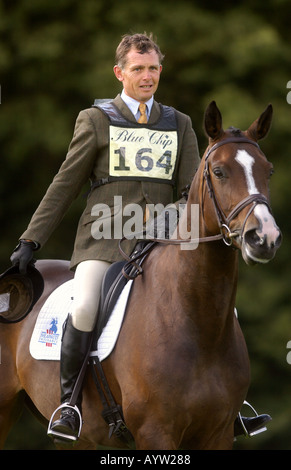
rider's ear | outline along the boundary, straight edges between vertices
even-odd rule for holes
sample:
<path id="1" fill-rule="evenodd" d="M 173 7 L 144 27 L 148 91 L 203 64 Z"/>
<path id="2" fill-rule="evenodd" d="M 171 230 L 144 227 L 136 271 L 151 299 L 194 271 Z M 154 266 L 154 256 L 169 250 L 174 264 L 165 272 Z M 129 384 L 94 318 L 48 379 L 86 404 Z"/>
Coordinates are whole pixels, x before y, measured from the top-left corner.
<path id="1" fill-rule="evenodd" d="M 224 132 L 222 126 L 222 117 L 220 112 L 217 106 L 215 101 L 212 101 L 208 106 L 205 112 L 204 119 L 204 128 L 207 135 L 207 136 L 213 140 L 217 140 L 223 133 Z"/>
<path id="2" fill-rule="evenodd" d="M 265 110 L 258 119 L 253 122 L 247 131 L 251 138 L 257 141 L 264 138 L 268 133 L 271 125 L 273 112 L 273 108 L 271 104 L 269 104 Z"/>

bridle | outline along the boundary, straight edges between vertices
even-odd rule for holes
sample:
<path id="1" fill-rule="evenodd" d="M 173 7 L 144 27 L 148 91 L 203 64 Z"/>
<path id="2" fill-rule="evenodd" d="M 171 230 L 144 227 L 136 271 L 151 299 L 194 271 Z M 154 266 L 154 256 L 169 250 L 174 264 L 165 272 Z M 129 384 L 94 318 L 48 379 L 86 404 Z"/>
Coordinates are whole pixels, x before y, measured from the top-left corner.
<path id="1" fill-rule="evenodd" d="M 254 210 L 257 204 L 265 204 L 271 213 L 271 209 L 268 201 L 266 197 L 259 193 L 249 195 L 237 204 L 227 216 L 226 216 L 221 208 L 214 190 L 209 171 L 209 156 L 221 146 L 232 143 L 245 143 L 253 145 L 260 149 L 259 145 L 256 142 L 244 137 L 233 137 L 218 142 L 208 149 L 205 158 L 205 163 L 203 172 L 203 176 L 208 189 L 209 195 L 213 202 L 216 215 L 218 222 L 220 232 L 219 234 L 202 237 L 195 239 L 165 239 L 148 237 L 151 240 L 163 244 L 201 243 L 222 240 L 227 246 L 231 246 L 233 242 L 233 238 L 239 237 L 239 232 L 231 232 L 229 226 L 231 221 L 246 207 L 252 204 L 245 218 L 240 236 L 242 241 L 244 231 L 248 218 Z"/>
<path id="2" fill-rule="evenodd" d="M 209 156 L 218 148 L 224 145 L 232 143 L 245 143 L 253 145 L 260 149 L 259 145 L 255 142 L 246 138 L 235 137 L 237 138 L 229 138 L 219 142 L 209 148 L 206 154 L 203 175 L 208 189 L 209 195 L 213 202 L 220 230 L 220 237 L 218 234 L 218 237 L 223 239 L 224 243 L 229 246 L 232 245 L 233 238 L 240 236 L 237 232 L 231 232 L 229 226 L 231 221 L 246 207 L 252 204 L 245 218 L 241 232 L 241 240 L 243 235 L 246 224 L 249 217 L 254 210 L 257 204 L 266 204 L 271 213 L 271 211 L 269 203 L 266 197 L 259 193 L 249 195 L 237 204 L 227 216 L 226 216 L 221 208 L 215 193 L 212 183 L 209 170 Z M 211 237 L 206 237 L 203 239 L 199 239 L 200 242 L 205 241 Z"/>
<path id="3" fill-rule="evenodd" d="M 235 137 L 231 138 L 228 138 L 222 141 L 218 142 L 208 149 L 205 157 L 205 161 L 203 173 L 204 180 L 206 183 L 209 195 L 213 202 L 216 215 L 218 222 L 220 233 L 216 235 L 212 235 L 194 239 L 169 239 L 155 238 L 148 235 L 146 239 L 152 242 L 146 249 L 147 253 L 154 247 L 155 243 L 168 244 L 201 243 L 222 240 L 227 246 L 231 246 L 233 242 L 233 239 L 239 236 L 239 232 L 231 232 L 229 226 L 231 221 L 246 207 L 252 204 L 245 218 L 240 236 L 242 241 L 246 224 L 249 217 L 254 210 L 257 204 L 265 204 L 271 213 L 271 211 L 269 203 L 266 197 L 259 193 L 250 195 L 245 198 L 236 205 L 227 216 L 226 216 L 221 208 L 214 190 L 209 171 L 209 156 L 220 147 L 232 143 L 245 143 L 253 145 L 260 149 L 259 145 L 254 141 L 240 137 Z M 142 268 L 135 263 L 135 261 L 145 256 L 145 252 L 140 252 L 134 257 L 130 258 L 121 248 L 121 243 L 125 240 L 124 236 L 119 243 L 119 251 L 127 261 L 138 269 L 138 274 L 142 273 Z"/>

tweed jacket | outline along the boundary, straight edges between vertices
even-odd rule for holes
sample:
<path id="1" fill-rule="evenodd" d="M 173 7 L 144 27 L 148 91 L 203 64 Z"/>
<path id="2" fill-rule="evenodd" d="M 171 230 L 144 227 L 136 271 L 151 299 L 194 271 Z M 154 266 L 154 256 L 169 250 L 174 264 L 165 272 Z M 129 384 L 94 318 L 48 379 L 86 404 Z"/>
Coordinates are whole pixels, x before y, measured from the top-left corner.
<path id="1" fill-rule="evenodd" d="M 165 206 L 173 202 L 173 198 L 180 199 L 182 191 L 191 180 L 200 162 L 197 141 L 190 118 L 175 110 L 178 127 L 178 146 L 176 172 L 176 188 L 169 184 L 162 184 L 151 180 L 147 181 L 115 181 L 98 187 L 91 191 L 87 199 L 86 206 L 79 221 L 71 263 L 72 270 L 82 261 L 90 259 L 96 259 L 113 262 L 121 259 L 118 248 L 118 240 L 113 236 L 109 239 L 102 238 L 98 240 L 92 236 L 92 227 L 97 218 L 93 208 L 97 204 L 107 204 L 111 209 L 111 219 L 124 209 L 117 205 L 114 196 L 122 196 L 122 206 L 131 203 L 139 204 L 144 210 L 146 204 L 156 204 L 160 203 Z M 109 173 L 109 120 L 105 113 L 97 108 L 93 107 L 80 112 L 77 118 L 73 137 L 66 158 L 34 214 L 25 232 L 21 235 L 20 239 L 31 239 L 43 246 L 61 221 L 67 210 L 73 201 L 80 193 L 85 183 L 89 180 L 93 182 L 107 177 Z M 136 123 L 135 118 L 119 95 L 112 101 L 127 120 Z M 154 100 L 148 124 L 155 123 L 160 118 L 160 105 Z M 129 254 L 134 247 L 136 240 L 126 240 L 124 248 Z M 174 196 L 176 190 L 177 197 Z"/>

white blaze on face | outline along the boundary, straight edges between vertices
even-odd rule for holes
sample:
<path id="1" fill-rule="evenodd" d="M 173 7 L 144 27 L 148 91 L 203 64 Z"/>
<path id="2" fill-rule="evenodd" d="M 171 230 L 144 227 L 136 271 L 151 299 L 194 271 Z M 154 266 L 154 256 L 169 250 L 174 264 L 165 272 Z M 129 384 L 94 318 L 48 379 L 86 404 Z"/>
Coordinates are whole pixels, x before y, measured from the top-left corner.
<path id="1" fill-rule="evenodd" d="M 248 190 L 250 195 L 253 194 L 257 194 L 258 192 L 254 179 L 252 169 L 252 167 L 254 163 L 254 158 L 248 154 L 245 150 L 238 150 L 235 159 L 239 164 L 243 167 L 245 174 Z"/>
<path id="2" fill-rule="evenodd" d="M 262 242 L 267 241 L 268 247 L 277 239 L 278 235 L 278 228 L 276 224 L 274 219 L 270 213 L 268 207 L 264 204 L 257 204 L 254 210 L 254 213 L 257 219 L 260 223 L 260 227 L 257 231 L 257 235 L 261 238 Z M 242 167 L 244 171 L 246 179 L 249 195 L 255 194 L 259 193 L 254 179 L 253 172 L 252 168 L 255 161 L 253 157 L 244 150 L 238 150 L 235 159 Z"/>

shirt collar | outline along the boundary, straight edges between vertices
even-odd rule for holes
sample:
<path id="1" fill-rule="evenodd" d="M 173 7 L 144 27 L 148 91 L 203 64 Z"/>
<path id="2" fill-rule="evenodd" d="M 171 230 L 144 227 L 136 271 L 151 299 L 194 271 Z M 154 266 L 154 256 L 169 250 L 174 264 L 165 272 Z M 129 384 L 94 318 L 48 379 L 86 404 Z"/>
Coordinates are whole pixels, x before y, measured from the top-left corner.
<path id="1" fill-rule="evenodd" d="M 140 114 L 138 109 L 140 102 L 132 98 L 125 94 L 124 89 L 121 94 L 121 97 L 132 113 L 136 118 L 138 118 Z M 146 110 L 147 116 L 147 118 L 149 118 L 154 99 L 153 96 L 145 103 L 147 106 Z"/>

